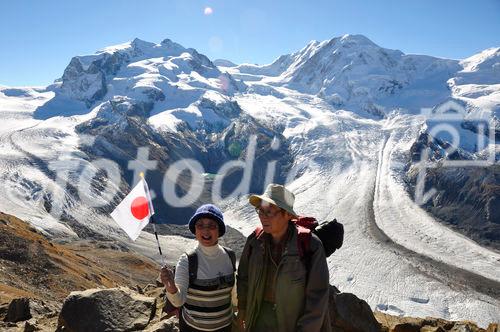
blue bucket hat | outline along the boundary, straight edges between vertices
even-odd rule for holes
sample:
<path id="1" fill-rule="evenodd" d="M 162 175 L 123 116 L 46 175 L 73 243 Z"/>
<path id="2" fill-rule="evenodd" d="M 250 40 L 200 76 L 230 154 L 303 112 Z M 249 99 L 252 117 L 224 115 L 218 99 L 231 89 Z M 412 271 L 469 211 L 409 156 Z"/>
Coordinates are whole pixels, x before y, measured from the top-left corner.
<path id="1" fill-rule="evenodd" d="M 225 234 L 226 230 L 222 211 L 219 208 L 212 204 L 204 204 L 198 208 L 194 214 L 189 221 L 188 225 L 191 232 L 195 235 L 195 227 L 196 221 L 202 218 L 209 218 L 217 222 L 218 226 L 219 233 L 219 237 L 221 237 Z"/>

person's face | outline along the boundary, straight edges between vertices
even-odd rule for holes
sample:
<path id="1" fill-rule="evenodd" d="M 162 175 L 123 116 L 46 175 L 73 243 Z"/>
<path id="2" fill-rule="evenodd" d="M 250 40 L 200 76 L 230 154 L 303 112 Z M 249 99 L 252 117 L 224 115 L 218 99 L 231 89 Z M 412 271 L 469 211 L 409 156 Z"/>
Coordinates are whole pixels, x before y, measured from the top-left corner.
<path id="1" fill-rule="evenodd" d="M 255 208 L 257 212 L 263 228 L 263 231 L 272 235 L 277 235 L 282 234 L 284 230 L 288 227 L 288 222 L 291 218 L 291 215 L 287 212 L 272 204 L 262 201 L 259 207 Z"/>
<path id="2" fill-rule="evenodd" d="M 207 247 L 216 245 L 218 243 L 218 239 L 219 231 L 217 222 L 209 218 L 201 218 L 195 222 L 195 234 L 196 238 L 200 244 Z"/>

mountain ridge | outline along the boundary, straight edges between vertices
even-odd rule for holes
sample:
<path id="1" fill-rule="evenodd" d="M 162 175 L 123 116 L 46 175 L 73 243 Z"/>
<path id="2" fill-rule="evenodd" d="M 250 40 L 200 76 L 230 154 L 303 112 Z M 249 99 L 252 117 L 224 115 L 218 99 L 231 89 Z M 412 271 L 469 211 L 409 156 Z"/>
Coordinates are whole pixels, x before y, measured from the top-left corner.
<path id="1" fill-rule="evenodd" d="M 280 57 L 274 65 L 218 67 L 204 55 L 168 40 L 160 44 L 136 40 L 102 50 L 96 54 L 71 61 L 61 79 L 47 88 L 0 88 L 0 114 L 3 121 L 0 131 L 1 174 L 0 209 L 25 219 L 52 237 L 90 240 L 104 235 L 125 244 L 131 249 L 159 262 L 154 236 L 147 229 L 136 242 L 129 242 L 108 214 L 134 184 L 134 173 L 128 164 L 138 158 L 140 148 L 148 148 L 148 160 L 157 162 L 155 170 L 147 170 L 146 177 L 156 196 L 154 202 L 158 221 L 184 224 L 200 203 L 213 202 L 224 208 L 228 225 L 247 236 L 259 220 L 245 199 L 247 193 L 262 192 L 268 179 L 266 169 L 274 164 L 276 171 L 271 181 L 285 183 L 296 195 L 297 210 L 322 220 L 336 218 L 344 223 L 349 245 L 327 261 L 332 271 L 331 282 L 341 289 L 355 293 L 376 308 L 388 313 L 471 319 L 484 323 L 498 319 L 499 299 L 466 285 L 457 284 L 445 274 L 416 263 L 413 256 L 442 261 L 447 265 L 497 282 L 500 260 L 498 253 L 487 248 L 480 238 L 494 228 L 497 214 L 495 167 L 485 168 L 484 172 L 460 172 L 474 188 L 458 188 L 453 169 L 437 168 L 423 189 L 435 187 L 439 193 L 424 205 L 417 204 L 414 194 L 422 150 L 429 148 L 432 154 L 431 162 L 439 164 L 450 158 L 472 161 L 484 158 L 490 150 L 474 143 L 483 136 L 473 117 L 489 109 L 498 114 L 500 107 L 496 51 L 482 53 L 464 62 L 417 55 L 405 55 L 395 49 L 387 51 L 362 37 L 344 36 L 321 42 L 313 41 L 297 52 Z M 201 195 L 189 206 L 177 208 L 164 201 L 165 188 L 175 187 L 178 195 L 185 194 L 191 187 L 189 173 L 181 174 L 176 182 L 165 177 L 166 171 L 186 158 L 195 160 L 202 166 Z M 455 154 L 446 150 L 455 142 L 442 133 L 433 133 L 432 116 L 456 110 L 465 117 L 453 125 L 461 140 Z M 120 183 L 112 183 L 118 194 L 100 207 L 89 203 L 100 201 L 107 175 L 103 170 L 92 174 L 101 159 L 112 162 L 120 171 Z M 252 150 L 255 156 L 248 187 L 238 185 L 245 174 L 243 167 L 229 171 L 221 185 L 221 196 L 214 195 L 216 180 L 227 164 L 243 163 L 252 156 Z M 158 225 L 161 243 L 171 246 L 168 258 L 174 261 L 188 239 L 170 236 L 167 226 Z M 467 210 L 482 227 L 468 230 L 459 207 L 469 201 L 475 202 Z M 458 216 L 464 227 L 445 227 L 438 218 L 443 215 Z M 374 223 L 398 246 L 391 246 L 368 232 Z M 91 183 L 89 193 L 79 191 L 82 181 Z M 493 131 L 495 137 L 484 139 L 490 146 L 496 144 L 498 134 Z M 487 182 L 480 179 L 485 172 L 490 174 Z M 476 243 L 464 237 L 469 231 Z M 257 145 L 252 149 L 252 136 L 256 137 Z M 419 111 L 424 106 L 430 109 L 424 114 Z"/>

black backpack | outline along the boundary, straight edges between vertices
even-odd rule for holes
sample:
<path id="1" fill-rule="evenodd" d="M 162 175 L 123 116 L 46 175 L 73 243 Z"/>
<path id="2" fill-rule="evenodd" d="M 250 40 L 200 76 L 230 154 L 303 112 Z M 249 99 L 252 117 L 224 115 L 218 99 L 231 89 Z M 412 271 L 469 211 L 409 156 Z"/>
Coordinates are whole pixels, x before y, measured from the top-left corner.
<path id="1" fill-rule="evenodd" d="M 344 231 L 344 226 L 335 219 L 318 224 L 317 220 L 312 217 L 299 216 L 291 221 L 296 225 L 298 232 L 297 238 L 300 257 L 306 257 L 309 251 L 311 235 L 313 232 L 320 239 L 323 245 L 326 257 L 328 257 L 343 245 Z M 255 236 L 259 236 L 263 231 L 262 227 L 259 226 L 254 230 Z"/>
<path id="2" fill-rule="evenodd" d="M 186 254 L 188 258 L 189 284 L 191 284 L 197 277 L 198 262 L 198 258 L 196 252 L 194 250 Z M 174 315 L 179 316 L 181 307 L 175 307 L 168 299 L 165 294 L 165 304 L 162 310 L 162 312 L 166 313 L 168 318 Z M 230 249 L 226 247 L 222 246 L 224 250 L 230 258 L 234 273 L 236 270 L 236 256 L 234 252 Z M 175 274 L 175 265 L 173 269 Z"/>
<path id="3" fill-rule="evenodd" d="M 335 219 L 331 221 L 327 221 L 320 224 L 315 228 L 312 232 L 318 236 L 322 243 L 324 248 L 326 257 L 328 257 L 336 251 L 336 250 L 341 248 L 343 244 L 344 234 L 344 226 Z"/>

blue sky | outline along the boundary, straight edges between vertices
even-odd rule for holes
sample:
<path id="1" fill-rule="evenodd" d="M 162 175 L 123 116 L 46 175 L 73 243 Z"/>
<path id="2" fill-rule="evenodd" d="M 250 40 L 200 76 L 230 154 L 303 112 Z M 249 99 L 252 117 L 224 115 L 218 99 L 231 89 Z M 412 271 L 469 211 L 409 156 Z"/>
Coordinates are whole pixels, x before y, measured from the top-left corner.
<path id="1" fill-rule="evenodd" d="M 212 59 L 225 58 L 237 63 L 247 62 L 263 64 L 272 62 L 279 55 L 296 51 L 304 46 L 311 40 L 324 40 L 345 34 L 363 34 L 379 45 L 388 48 L 399 49 L 406 53 L 426 54 L 442 57 L 461 59 L 489 47 L 500 46 L 500 0 L 371 0 L 289 1 L 185 0 L 44 0 L 0 1 L 0 85 L 15 86 L 46 85 L 61 76 L 72 56 L 92 53 L 104 47 L 129 41 L 136 37 L 158 43 L 166 37 L 187 47 L 192 47 Z M 212 14 L 207 15 L 203 12 L 207 6 L 213 9 Z"/>

